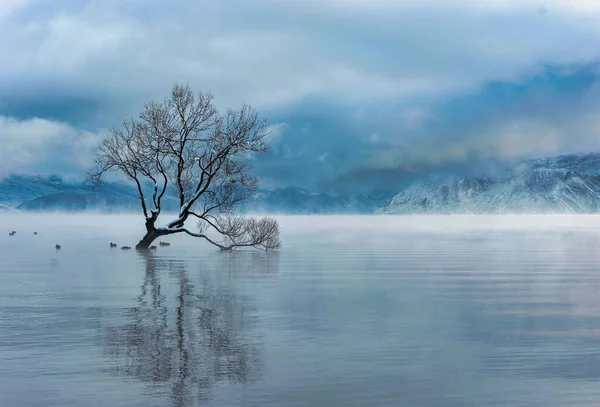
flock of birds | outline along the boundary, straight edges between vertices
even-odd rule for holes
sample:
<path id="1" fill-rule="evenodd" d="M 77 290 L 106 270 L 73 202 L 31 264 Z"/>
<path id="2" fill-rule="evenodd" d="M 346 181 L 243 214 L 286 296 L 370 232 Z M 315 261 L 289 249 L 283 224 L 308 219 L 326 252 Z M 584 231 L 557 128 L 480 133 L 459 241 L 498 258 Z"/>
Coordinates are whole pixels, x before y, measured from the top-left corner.
<path id="1" fill-rule="evenodd" d="M 160 247 L 170 246 L 170 243 L 161 241 L 160 240 L 159 245 Z M 122 245 L 121 250 L 131 250 L 131 246 L 123 246 Z M 110 248 L 116 248 L 118 245 L 116 243 L 110 242 Z M 149 250 L 153 251 L 157 249 L 157 246 L 153 245 L 149 247 Z M 55 247 L 56 250 L 60 250 L 62 245 L 56 244 Z M 12 230 L 9 234 L 10 236 L 14 236 L 17 232 Z M 35 232 L 32 234 L 36 235 L 39 233 Z"/>

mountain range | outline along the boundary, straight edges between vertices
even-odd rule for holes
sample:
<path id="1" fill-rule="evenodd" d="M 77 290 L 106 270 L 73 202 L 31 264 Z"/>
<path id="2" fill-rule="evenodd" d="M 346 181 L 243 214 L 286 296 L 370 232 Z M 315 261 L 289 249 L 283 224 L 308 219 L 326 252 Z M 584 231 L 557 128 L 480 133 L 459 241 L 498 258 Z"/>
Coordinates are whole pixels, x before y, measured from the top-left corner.
<path id="1" fill-rule="evenodd" d="M 18 175 L 13 174 L 0 181 L 0 211 L 76 211 L 91 210 L 108 212 L 141 211 L 137 190 L 130 186 L 119 183 L 103 182 L 98 186 L 93 186 L 84 182 L 69 182 L 56 175 L 50 177 Z M 271 190 L 259 190 L 249 199 L 238 206 L 240 212 L 309 214 L 320 213 L 372 213 L 379 208 L 385 198 L 389 199 L 392 195 L 361 194 L 344 196 L 331 194 L 315 193 L 299 188 L 283 188 Z M 167 193 L 163 199 L 163 211 L 178 211 L 178 201 Z M 149 186 L 147 196 L 151 195 Z"/>
<path id="2" fill-rule="evenodd" d="M 240 212 L 255 213 L 322 214 L 331 213 L 361 214 L 474 213 L 600 213 L 600 153 L 568 155 L 525 161 L 509 166 L 502 173 L 492 176 L 473 178 L 450 177 L 418 181 L 396 194 L 392 193 L 344 195 L 312 192 L 299 188 L 261 189 L 239 207 Z M 92 210 L 112 212 L 117 211 L 139 211 L 139 200 L 136 189 L 124 184 L 112 182 L 102 182 L 99 186 L 67 181 L 58 176 L 39 176 L 11 175 L 0 181 L 0 211 L 69 211 Z M 165 196 L 163 208 L 167 211 L 177 211 L 177 202 L 173 196 Z"/>
<path id="3" fill-rule="evenodd" d="M 47 177 L 39 176 L 10 175 L 4 179 L 0 181 L 0 210 L 13 210 L 30 211 L 53 210 L 72 211 L 85 210 L 116 211 L 139 210 L 139 200 L 134 189 L 117 183 L 102 183 L 95 187 L 85 183 L 67 182 L 60 177 L 55 175 Z"/>
<path id="4" fill-rule="evenodd" d="M 379 213 L 395 214 L 402 213 L 592 213 L 600 211 L 600 153 L 561 156 L 522 162 L 496 177 L 463 179 L 457 178 L 416 183 L 396 195 L 378 210 Z"/>

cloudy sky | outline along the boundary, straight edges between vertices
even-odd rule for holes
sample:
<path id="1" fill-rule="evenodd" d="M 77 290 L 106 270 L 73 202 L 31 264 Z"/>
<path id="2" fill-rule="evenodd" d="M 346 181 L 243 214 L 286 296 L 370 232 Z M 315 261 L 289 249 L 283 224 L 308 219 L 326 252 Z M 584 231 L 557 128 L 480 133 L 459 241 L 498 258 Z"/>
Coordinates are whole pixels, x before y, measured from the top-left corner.
<path id="1" fill-rule="evenodd" d="M 598 86 L 600 51 L 600 1 L 590 0 L 125 0 L 1 0 L 0 11 L 0 177 L 9 173 L 55 173 L 72 177 L 86 172 L 95 148 L 110 127 L 139 112 L 144 102 L 165 97 L 174 82 L 187 83 L 199 90 L 211 90 L 219 107 L 235 107 L 246 101 L 259 110 L 271 123 L 270 151 L 256 161 L 255 168 L 266 186 L 298 185 L 311 188 L 348 189 L 391 188 L 424 175 L 447 173 L 477 173 L 506 161 L 571 152 L 600 150 L 600 90 Z"/>

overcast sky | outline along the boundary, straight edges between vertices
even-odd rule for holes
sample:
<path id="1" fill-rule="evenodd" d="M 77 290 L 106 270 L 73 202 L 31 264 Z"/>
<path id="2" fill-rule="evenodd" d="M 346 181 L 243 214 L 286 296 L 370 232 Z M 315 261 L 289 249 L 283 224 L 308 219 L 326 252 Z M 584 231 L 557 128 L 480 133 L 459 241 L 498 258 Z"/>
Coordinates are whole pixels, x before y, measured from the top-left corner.
<path id="1" fill-rule="evenodd" d="M 273 127 L 269 152 L 256 160 L 255 168 L 266 187 L 292 185 L 314 188 L 394 188 L 407 180 L 438 173 L 478 173 L 499 162 L 571 152 L 600 150 L 600 92 L 598 86 L 600 47 L 600 1 L 592 0 L 211 0 L 0 0 L 0 176 L 10 173 L 83 174 L 90 164 L 93 151 L 108 129 L 140 111 L 145 101 L 164 98 L 174 82 L 188 83 L 196 89 L 213 92 L 220 107 L 237 107 L 244 101 L 257 108 Z"/>

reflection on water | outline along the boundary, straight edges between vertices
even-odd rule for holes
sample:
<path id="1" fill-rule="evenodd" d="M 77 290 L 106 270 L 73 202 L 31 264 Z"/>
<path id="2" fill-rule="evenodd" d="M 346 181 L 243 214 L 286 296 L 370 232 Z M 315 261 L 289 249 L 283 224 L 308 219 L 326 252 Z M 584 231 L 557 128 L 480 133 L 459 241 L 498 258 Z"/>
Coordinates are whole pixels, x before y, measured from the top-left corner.
<path id="1" fill-rule="evenodd" d="M 163 387 L 170 387 L 171 405 L 179 407 L 205 404 L 211 399 L 213 386 L 219 382 L 237 383 L 243 386 L 250 381 L 260 378 L 261 358 L 261 344 L 259 339 L 250 332 L 254 324 L 248 302 L 237 295 L 231 285 L 218 287 L 209 275 L 205 275 L 196 283 L 191 282 L 185 262 L 157 258 L 149 254 L 144 256 L 145 275 L 135 307 L 128 309 L 125 314 L 126 324 L 108 327 L 104 336 L 104 352 L 114 360 L 113 373 L 133 378 L 151 384 L 154 391 L 164 392 Z M 226 273 L 240 272 L 241 261 L 245 261 L 248 269 L 253 270 L 252 263 L 263 259 L 271 268 L 265 272 L 275 272 L 276 263 L 271 256 L 263 254 L 229 253 L 219 253 L 219 268 Z M 166 289 L 161 286 L 161 280 L 167 277 L 177 285 Z"/>
<path id="2" fill-rule="evenodd" d="M 277 253 L 247 252 L 221 253 L 185 237 L 172 237 L 172 245 L 147 256 L 108 248 L 109 241 L 132 245 L 139 236 L 125 230 L 139 226 L 139 218 L 119 216 L 35 218 L 0 217 L 7 230 L 27 229 L 28 221 L 40 234 L 35 237 L 25 232 L 12 236 L 0 233 L 0 380 L 0 406 L 19 407 L 54 405 L 65 407 L 128 406 L 221 406 L 310 407 L 314 406 L 531 407 L 598 407 L 600 398 L 600 216 L 531 217 L 281 217 L 284 248 Z M 79 227 L 77 235 L 69 225 L 73 218 Z M 58 252 L 53 248 L 57 241 L 64 247 Z"/>

